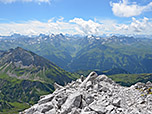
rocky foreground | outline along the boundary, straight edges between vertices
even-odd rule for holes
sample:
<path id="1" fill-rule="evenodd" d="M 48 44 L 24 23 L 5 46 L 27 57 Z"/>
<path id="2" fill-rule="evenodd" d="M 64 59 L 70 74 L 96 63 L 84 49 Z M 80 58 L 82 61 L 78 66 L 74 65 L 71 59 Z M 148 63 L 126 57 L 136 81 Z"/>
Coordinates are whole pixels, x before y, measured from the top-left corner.
<path id="1" fill-rule="evenodd" d="M 63 87 L 55 83 L 54 86 L 56 90 L 51 94 L 49 95 L 42 96 L 40 100 L 39 99 L 38 104 L 36 104 L 30 108 L 20 113 L 21 114 L 152 114 L 152 84 L 151 82 L 147 82 L 146 84 L 140 82 L 130 87 L 123 87 L 117 84 L 112 80 L 106 76 L 104 75 L 98 75 L 94 72 L 91 72 L 87 78 L 82 77 L 79 79 L 70 83 Z"/>

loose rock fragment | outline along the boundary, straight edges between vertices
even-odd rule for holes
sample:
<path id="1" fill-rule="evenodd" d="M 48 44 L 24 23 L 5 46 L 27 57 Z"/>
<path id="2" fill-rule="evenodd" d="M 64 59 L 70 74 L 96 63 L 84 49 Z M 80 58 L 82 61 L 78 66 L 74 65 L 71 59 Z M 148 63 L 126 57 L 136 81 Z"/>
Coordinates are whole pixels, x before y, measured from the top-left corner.
<path id="1" fill-rule="evenodd" d="M 123 87 L 117 84 L 112 80 L 105 75 L 100 75 L 98 76 L 95 72 L 91 72 L 87 78 L 81 77 L 81 79 L 77 79 L 76 81 L 72 81 L 72 82 L 63 87 L 55 83 L 54 86 L 56 90 L 51 94 L 49 95 L 42 96 L 38 103 L 30 108 L 22 112 L 19 113 L 22 114 L 152 114 L 152 84 L 151 82 L 147 82 L 146 84 L 140 82 L 130 87 Z"/>

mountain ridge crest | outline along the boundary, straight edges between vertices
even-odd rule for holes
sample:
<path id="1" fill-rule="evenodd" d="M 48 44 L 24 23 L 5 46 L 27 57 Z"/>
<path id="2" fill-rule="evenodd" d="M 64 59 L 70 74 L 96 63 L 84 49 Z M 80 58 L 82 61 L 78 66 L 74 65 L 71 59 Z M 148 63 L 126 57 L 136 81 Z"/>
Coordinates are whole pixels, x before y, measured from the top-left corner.
<path id="1" fill-rule="evenodd" d="M 22 112 L 19 113 L 21 114 L 44 114 L 42 113 L 49 114 L 136 114 L 151 114 L 152 112 L 152 84 L 151 82 L 147 82 L 146 84 L 140 82 L 135 84 L 130 87 L 124 87 L 117 84 L 111 79 L 109 78 L 105 75 L 99 75 L 95 72 L 91 72 L 88 76 L 88 77 L 84 78 L 83 76 L 79 79 L 70 83 L 63 87 L 55 83 L 56 89 L 53 93 L 48 95 L 42 96 L 38 103 L 33 106 L 30 108 Z"/>

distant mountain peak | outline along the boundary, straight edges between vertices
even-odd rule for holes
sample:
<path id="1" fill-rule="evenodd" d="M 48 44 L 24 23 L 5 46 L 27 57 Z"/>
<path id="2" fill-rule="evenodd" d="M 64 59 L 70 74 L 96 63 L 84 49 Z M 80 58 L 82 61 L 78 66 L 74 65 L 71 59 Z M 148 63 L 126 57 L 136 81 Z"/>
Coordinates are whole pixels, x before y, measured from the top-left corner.
<path id="1" fill-rule="evenodd" d="M 28 51 L 20 47 L 17 47 L 17 48 L 9 50 L 9 51 L 3 53 L 0 58 L 0 71 L 7 74 L 8 75 L 12 77 L 19 78 L 27 79 L 31 80 L 31 79 L 44 81 L 49 82 L 50 82 L 51 79 L 51 82 L 56 81 L 63 85 L 64 83 L 64 81 L 70 81 L 71 79 L 75 79 L 72 74 L 65 71 L 53 63 L 46 59 L 30 51 Z"/>
<path id="2" fill-rule="evenodd" d="M 19 51 L 28 51 L 20 47 L 16 47 L 16 48 L 10 50 Z"/>
<path id="3" fill-rule="evenodd" d="M 105 70 L 110 69 L 114 67 L 120 67 L 132 73 L 151 72 L 152 67 L 149 67 L 151 60 L 148 56 L 152 54 L 151 48 L 151 44 L 152 40 L 150 39 L 146 39 L 128 36 L 117 35 L 103 36 L 95 36 L 91 35 L 85 36 L 72 36 L 60 34 L 49 35 L 43 34 L 38 35 L 40 36 L 31 36 L 33 37 L 23 36 L 18 38 L 14 38 L 10 36 L 2 37 L 0 39 L 0 49 L 3 50 L 7 50 L 19 46 L 32 51 L 35 53 L 44 57 L 56 64 L 62 68 L 69 71 L 76 71 L 82 69 L 86 70 L 93 69 L 101 69 Z M 15 52 L 21 51 L 22 54 L 23 49 L 17 49 L 19 50 Z"/>

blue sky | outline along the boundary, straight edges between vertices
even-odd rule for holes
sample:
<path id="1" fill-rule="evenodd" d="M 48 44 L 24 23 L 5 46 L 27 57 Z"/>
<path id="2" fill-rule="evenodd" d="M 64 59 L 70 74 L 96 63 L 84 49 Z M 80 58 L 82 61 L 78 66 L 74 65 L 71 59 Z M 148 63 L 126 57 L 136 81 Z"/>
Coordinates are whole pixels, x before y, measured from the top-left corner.
<path id="1" fill-rule="evenodd" d="M 0 0 L 0 35 L 9 35 L 13 33 L 18 33 L 28 35 L 37 35 L 41 33 L 47 34 L 56 33 L 54 34 L 60 33 L 67 34 L 65 33 L 74 34 L 82 34 L 86 35 L 91 34 L 97 35 L 108 34 L 125 34 L 152 35 L 152 4 L 151 0 Z"/>

